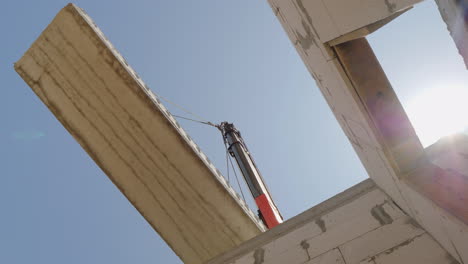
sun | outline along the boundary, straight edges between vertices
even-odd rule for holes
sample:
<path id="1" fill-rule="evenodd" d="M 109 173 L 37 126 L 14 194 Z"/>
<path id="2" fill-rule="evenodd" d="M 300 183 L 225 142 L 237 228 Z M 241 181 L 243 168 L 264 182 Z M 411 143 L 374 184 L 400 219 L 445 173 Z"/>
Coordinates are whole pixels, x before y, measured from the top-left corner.
<path id="1" fill-rule="evenodd" d="M 462 131 L 468 127 L 468 88 L 463 88 L 461 86 L 439 87 L 428 90 L 416 97 L 408 103 L 405 109 L 420 140 L 424 147 L 426 147 L 434 143 L 442 137 L 450 135 Z"/>

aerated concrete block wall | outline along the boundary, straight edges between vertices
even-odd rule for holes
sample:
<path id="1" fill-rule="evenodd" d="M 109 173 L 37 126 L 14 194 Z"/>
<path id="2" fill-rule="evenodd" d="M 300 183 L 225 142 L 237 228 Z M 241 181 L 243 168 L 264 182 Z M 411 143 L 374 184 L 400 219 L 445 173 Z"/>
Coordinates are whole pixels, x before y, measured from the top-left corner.
<path id="1" fill-rule="evenodd" d="M 445 250 L 422 228 L 410 217 L 403 211 L 369 179 L 289 220 L 283 224 L 243 244 L 239 247 L 209 262 L 209 264 L 219 264 L 223 263 L 236 264 L 284 263 L 297 264 L 307 263 L 312 264 L 363 264 L 367 263 L 380 264 L 408 263 L 415 264 L 453 264 L 458 262 Z"/>

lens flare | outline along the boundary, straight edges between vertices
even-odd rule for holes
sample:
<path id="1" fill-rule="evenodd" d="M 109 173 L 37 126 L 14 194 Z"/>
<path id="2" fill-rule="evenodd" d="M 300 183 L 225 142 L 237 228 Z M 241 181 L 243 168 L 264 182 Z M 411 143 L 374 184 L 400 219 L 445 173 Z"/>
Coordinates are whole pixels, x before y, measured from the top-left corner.
<path id="1" fill-rule="evenodd" d="M 468 128 L 468 89 L 459 87 L 447 87 L 445 88 L 438 88 L 427 91 L 411 101 L 406 108 L 406 111 L 420 140 L 424 147 L 426 147 L 434 143 L 442 137 L 463 131 Z"/>
<path id="2" fill-rule="evenodd" d="M 40 131 L 17 131 L 19 132 L 14 132 L 12 135 L 13 138 L 17 140 L 27 141 L 28 140 L 34 140 L 39 139 L 45 136 L 45 133 L 44 133 Z"/>

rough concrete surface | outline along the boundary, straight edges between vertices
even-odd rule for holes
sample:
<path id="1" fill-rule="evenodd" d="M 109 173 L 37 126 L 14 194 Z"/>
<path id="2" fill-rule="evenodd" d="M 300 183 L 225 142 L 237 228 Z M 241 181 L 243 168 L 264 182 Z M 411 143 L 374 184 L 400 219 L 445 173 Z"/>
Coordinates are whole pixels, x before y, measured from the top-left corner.
<path id="1" fill-rule="evenodd" d="M 57 118 L 182 260 L 186 263 L 201 263 L 261 233 L 263 225 L 227 184 L 219 172 L 153 94 L 110 43 L 87 15 L 76 6 L 69 4 L 60 12 L 19 61 L 15 65 L 15 69 Z"/>

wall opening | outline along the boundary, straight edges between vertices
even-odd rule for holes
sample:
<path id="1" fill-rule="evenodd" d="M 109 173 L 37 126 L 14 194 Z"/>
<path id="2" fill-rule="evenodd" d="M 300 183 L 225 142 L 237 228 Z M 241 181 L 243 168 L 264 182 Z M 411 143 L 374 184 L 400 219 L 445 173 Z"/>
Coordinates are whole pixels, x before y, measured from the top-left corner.
<path id="1" fill-rule="evenodd" d="M 432 1 L 426 1 L 417 5 L 411 10 L 407 12 L 367 38 L 370 43 L 407 114 L 423 146 L 427 147 L 434 143 L 442 137 L 457 133 L 468 133 L 468 72 L 462 59 L 441 17 L 436 4 Z"/>

